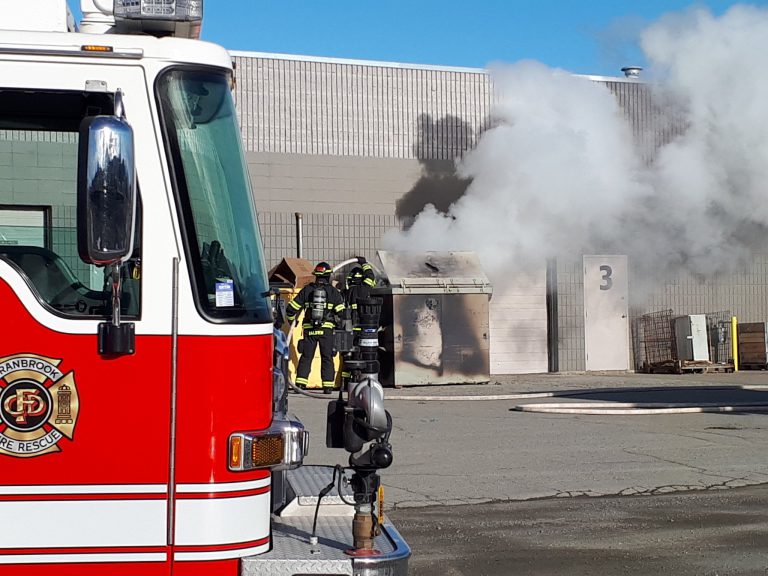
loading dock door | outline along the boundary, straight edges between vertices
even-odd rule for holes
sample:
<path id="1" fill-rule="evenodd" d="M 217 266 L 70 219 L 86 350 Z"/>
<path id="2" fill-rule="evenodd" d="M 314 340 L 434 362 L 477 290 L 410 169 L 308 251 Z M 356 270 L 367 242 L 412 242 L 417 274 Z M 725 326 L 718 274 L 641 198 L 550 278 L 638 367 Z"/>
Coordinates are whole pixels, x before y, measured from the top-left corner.
<path id="1" fill-rule="evenodd" d="M 583 259 L 584 277 L 584 299 L 586 371 L 608 370 L 629 370 L 628 275 L 628 257 L 623 255 L 589 256 L 584 255 Z"/>

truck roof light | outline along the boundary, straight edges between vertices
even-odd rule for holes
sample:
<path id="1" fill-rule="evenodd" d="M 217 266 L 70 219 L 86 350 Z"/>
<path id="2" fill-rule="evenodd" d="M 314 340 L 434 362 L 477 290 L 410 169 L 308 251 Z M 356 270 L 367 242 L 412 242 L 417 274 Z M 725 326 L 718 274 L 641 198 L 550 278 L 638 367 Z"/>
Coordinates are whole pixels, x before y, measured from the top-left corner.
<path id="1" fill-rule="evenodd" d="M 109 53 L 113 52 L 113 47 L 109 46 L 99 45 L 83 45 L 81 48 L 82 51 L 89 52 L 102 52 L 100 53 L 109 52 Z"/>

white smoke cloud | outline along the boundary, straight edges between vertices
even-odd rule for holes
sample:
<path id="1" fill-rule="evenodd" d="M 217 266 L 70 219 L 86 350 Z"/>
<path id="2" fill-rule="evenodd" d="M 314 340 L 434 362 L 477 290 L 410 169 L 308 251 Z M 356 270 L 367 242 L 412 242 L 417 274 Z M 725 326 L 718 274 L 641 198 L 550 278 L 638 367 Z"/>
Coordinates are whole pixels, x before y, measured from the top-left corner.
<path id="1" fill-rule="evenodd" d="M 494 280 L 506 271 L 524 270 L 530 263 L 540 265 L 545 257 L 594 253 L 627 253 L 637 263 L 661 269 L 681 266 L 698 273 L 721 269 L 765 243 L 768 212 L 768 75 L 762 72 L 764 54 L 768 53 L 768 10 L 738 5 L 719 18 L 702 9 L 667 16 L 642 32 L 642 47 L 650 64 L 647 72 L 658 103 L 674 102 L 674 109 L 658 110 L 658 123 L 675 122 L 685 133 L 660 146 L 650 164 L 635 140 L 616 99 L 604 85 L 530 61 L 491 68 L 498 99 L 493 114 L 493 127 L 480 136 L 478 144 L 457 166 L 458 174 L 472 181 L 465 195 L 444 214 L 428 206 L 408 231 L 385 236 L 384 245 L 392 250 L 477 250 Z"/>
<path id="2" fill-rule="evenodd" d="M 692 268 L 721 267 L 755 248 L 764 248 L 768 215 L 765 192 L 768 181 L 768 108 L 764 104 L 768 95 L 768 77 L 761 73 L 763 55 L 768 47 L 768 10 L 749 6 L 735 6 L 718 19 L 703 9 L 668 16 L 646 30 L 642 38 L 642 45 L 661 89 L 671 95 L 683 110 L 687 129 L 684 135 L 661 149 L 651 171 L 655 195 L 660 199 L 666 224 L 675 229 L 687 248 L 680 256 L 688 258 Z"/>

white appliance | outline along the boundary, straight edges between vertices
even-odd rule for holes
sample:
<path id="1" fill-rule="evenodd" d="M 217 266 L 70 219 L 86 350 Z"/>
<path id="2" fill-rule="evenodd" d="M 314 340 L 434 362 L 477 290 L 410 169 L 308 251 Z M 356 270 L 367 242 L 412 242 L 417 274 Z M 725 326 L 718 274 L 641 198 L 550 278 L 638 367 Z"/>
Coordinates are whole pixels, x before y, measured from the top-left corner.
<path id="1" fill-rule="evenodd" d="M 706 315 L 702 314 L 683 316 L 674 319 L 674 326 L 678 357 L 679 361 L 710 361 Z"/>

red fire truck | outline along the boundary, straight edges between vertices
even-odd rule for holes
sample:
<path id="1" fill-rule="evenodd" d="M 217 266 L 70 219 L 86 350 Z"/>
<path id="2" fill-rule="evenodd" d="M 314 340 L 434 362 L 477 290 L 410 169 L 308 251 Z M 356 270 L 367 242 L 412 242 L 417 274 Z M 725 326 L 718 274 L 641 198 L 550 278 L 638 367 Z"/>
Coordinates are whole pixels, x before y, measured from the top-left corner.
<path id="1" fill-rule="evenodd" d="M 320 487 L 333 485 L 328 508 L 347 508 L 340 470 L 300 467 L 308 446 L 305 428 L 285 412 L 282 371 L 275 364 L 273 313 L 257 222 L 231 91 L 234 70 L 226 50 L 196 39 L 202 16 L 202 0 L 82 0 L 83 18 L 78 30 L 64 0 L 0 0 L 0 434 L 0 576 L 178 575 L 337 574 L 405 574 L 410 551 L 390 523 L 380 516 L 374 546 L 362 551 L 352 545 L 352 516 L 327 514 L 313 520 Z M 364 393 L 360 401 L 381 401 L 380 395 Z"/>

